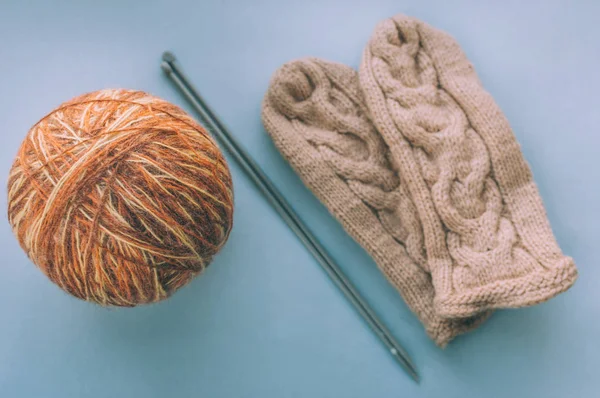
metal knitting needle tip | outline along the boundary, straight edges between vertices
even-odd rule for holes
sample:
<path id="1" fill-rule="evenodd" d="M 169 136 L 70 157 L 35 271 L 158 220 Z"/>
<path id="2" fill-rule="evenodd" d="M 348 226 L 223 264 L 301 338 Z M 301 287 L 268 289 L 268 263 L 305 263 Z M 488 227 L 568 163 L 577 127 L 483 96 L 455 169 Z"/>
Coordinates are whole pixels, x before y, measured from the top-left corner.
<path id="1" fill-rule="evenodd" d="M 315 258 L 332 281 L 341 291 L 396 360 L 416 382 L 420 380 L 415 366 L 406 351 L 396 342 L 393 336 L 360 295 L 339 267 L 333 260 L 267 176 L 249 154 L 245 152 L 232 135 L 210 108 L 192 85 L 176 62 L 175 54 L 164 52 L 162 58 L 161 68 L 195 109 L 206 126 L 235 159 L 248 176 L 256 185 L 286 223 Z"/>
<path id="2" fill-rule="evenodd" d="M 172 52 L 168 51 L 164 51 L 162 55 L 162 60 L 169 63 L 177 61 L 175 56 Z"/>
<path id="3" fill-rule="evenodd" d="M 173 73 L 173 70 L 171 66 L 168 62 L 162 62 L 161 64 L 161 68 L 167 75 L 171 75 L 169 74 Z"/>
<path id="4" fill-rule="evenodd" d="M 394 358 L 407 372 L 413 379 L 416 383 L 420 383 L 420 377 L 417 372 L 414 366 L 411 362 L 406 363 L 406 359 L 409 359 L 409 357 L 404 358 L 401 356 L 396 348 L 391 348 L 390 351 L 391 354 Z"/>

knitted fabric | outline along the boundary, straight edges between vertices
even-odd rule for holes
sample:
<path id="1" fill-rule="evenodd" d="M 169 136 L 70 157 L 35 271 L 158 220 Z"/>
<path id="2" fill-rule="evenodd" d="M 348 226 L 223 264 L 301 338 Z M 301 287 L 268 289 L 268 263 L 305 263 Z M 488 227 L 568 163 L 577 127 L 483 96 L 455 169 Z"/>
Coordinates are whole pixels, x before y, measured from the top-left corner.
<path id="1" fill-rule="evenodd" d="M 360 72 L 360 84 L 375 126 L 390 150 L 391 159 L 413 202 L 423 230 L 424 258 L 434 281 L 436 313 L 446 317 L 464 317 L 493 308 L 526 306 L 542 302 L 569 288 L 578 276 L 572 259 L 562 254 L 552 233 L 541 199 L 529 168 L 507 121 L 489 94 L 483 89 L 472 66 L 455 40 L 448 35 L 412 18 L 400 15 L 379 23 L 364 52 Z"/>
<path id="2" fill-rule="evenodd" d="M 418 214 L 404 183 L 390 162 L 389 150 L 370 120 L 358 84 L 358 74 L 348 67 L 313 59 L 307 59 L 286 64 L 275 73 L 263 104 L 263 123 L 278 148 L 298 173 L 304 182 L 326 206 L 355 240 L 366 249 L 389 280 L 397 289 L 425 326 L 428 333 L 437 344 L 444 346 L 455 336 L 475 327 L 490 314 L 486 313 L 467 319 L 442 319 L 434 310 L 435 291 L 428 270 L 423 247 L 424 238 Z"/>
<path id="3" fill-rule="evenodd" d="M 458 334 L 478 326 L 496 308 L 528 306 L 544 301 L 569 288 L 578 276 L 572 259 L 563 255 L 555 240 L 533 177 L 507 121 L 489 94 L 483 89 L 472 66 L 456 42 L 450 36 L 414 19 L 400 15 L 379 23 L 365 50 L 359 74 L 347 67 L 315 59 L 300 60 L 286 64 L 274 74 L 263 104 L 263 123 L 278 148 L 308 186 L 358 243 L 364 247 L 422 322 L 430 336 L 442 347 Z"/>

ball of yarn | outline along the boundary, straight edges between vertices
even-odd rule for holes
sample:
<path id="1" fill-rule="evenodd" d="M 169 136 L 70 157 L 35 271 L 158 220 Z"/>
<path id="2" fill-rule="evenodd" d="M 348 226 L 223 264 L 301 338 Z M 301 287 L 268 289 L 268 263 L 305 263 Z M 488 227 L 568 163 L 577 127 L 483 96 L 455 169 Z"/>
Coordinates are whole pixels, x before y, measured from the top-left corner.
<path id="1" fill-rule="evenodd" d="M 118 89 L 99 91 L 77 97 L 59 106 L 33 126 L 22 144 L 11 170 L 8 183 L 8 217 L 14 232 L 27 255 L 55 284 L 76 297 L 104 305 L 133 306 L 165 299 L 205 269 L 227 239 L 232 225 L 233 197 L 231 176 L 223 155 L 207 132 L 180 108 L 143 92 Z"/>

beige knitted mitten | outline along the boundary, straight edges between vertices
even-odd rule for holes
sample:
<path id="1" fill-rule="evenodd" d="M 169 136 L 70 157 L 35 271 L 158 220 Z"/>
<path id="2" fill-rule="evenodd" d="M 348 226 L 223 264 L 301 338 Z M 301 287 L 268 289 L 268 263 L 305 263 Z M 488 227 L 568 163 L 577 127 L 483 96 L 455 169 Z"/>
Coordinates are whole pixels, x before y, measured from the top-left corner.
<path id="1" fill-rule="evenodd" d="M 379 24 L 365 50 L 360 70 L 360 84 L 374 124 L 389 148 L 392 167 L 398 171 L 403 190 L 403 203 L 413 204 L 417 214 L 410 214 L 410 220 L 419 219 L 422 224 L 424 251 L 419 257 L 408 251 L 415 262 L 431 272 L 435 291 L 435 312 L 446 317 L 466 317 L 487 309 L 533 305 L 546 300 L 569 288 L 578 276 L 572 259 L 562 254 L 554 238 L 532 175 L 506 119 L 491 97 L 482 87 L 472 66 L 455 40 L 448 35 L 412 18 L 400 15 Z M 405 227 L 404 212 L 399 223 Z M 323 110 L 333 108 L 329 103 Z M 313 103 L 305 100 L 300 105 Z"/>
<path id="2" fill-rule="evenodd" d="M 387 147 L 369 119 L 358 85 L 358 74 L 348 67 L 313 59 L 305 59 L 286 64 L 275 73 L 263 103 L 262 117 L 265 128 L 272 137 L 276 145 L 305 183 L 340 222 L 347 231 L 372 257 L 389 280 L 400 292 L 407 303 L 420 319 L 431 337 L 438 345 L 444 346 L 455 336 L 475 327 L 488 316 L 489 312 L 465 319 L 443 319 L 435 313 L 433 302 L 435 294 L 424 253 L 424 238 L 418 214 L 402 179 L 390 162 L 390 155 Z"/>

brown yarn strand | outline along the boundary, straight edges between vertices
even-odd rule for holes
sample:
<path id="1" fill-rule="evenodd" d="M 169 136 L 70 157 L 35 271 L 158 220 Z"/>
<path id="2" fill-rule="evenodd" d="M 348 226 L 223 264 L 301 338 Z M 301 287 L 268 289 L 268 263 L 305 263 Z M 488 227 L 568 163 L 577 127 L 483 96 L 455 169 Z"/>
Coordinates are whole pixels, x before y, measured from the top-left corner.
<path id="1" fill-rule="evenodd" d="M 159 301 L 168 297 L 202 271 L 227 240 L 232 226 L 233 194 L 230 172 L 222 154 L 209 134 L 181 109 L 165 101 L 142 92 L 118 89 L 97 91 L 72 99 L 52 111 L 32 127 L 22 145 L 10 173 L 8 187 L 8 217 L 14 232 L 29 258 L 56 284 L 76 297 L 104 305 L 128 306 Z"/>

